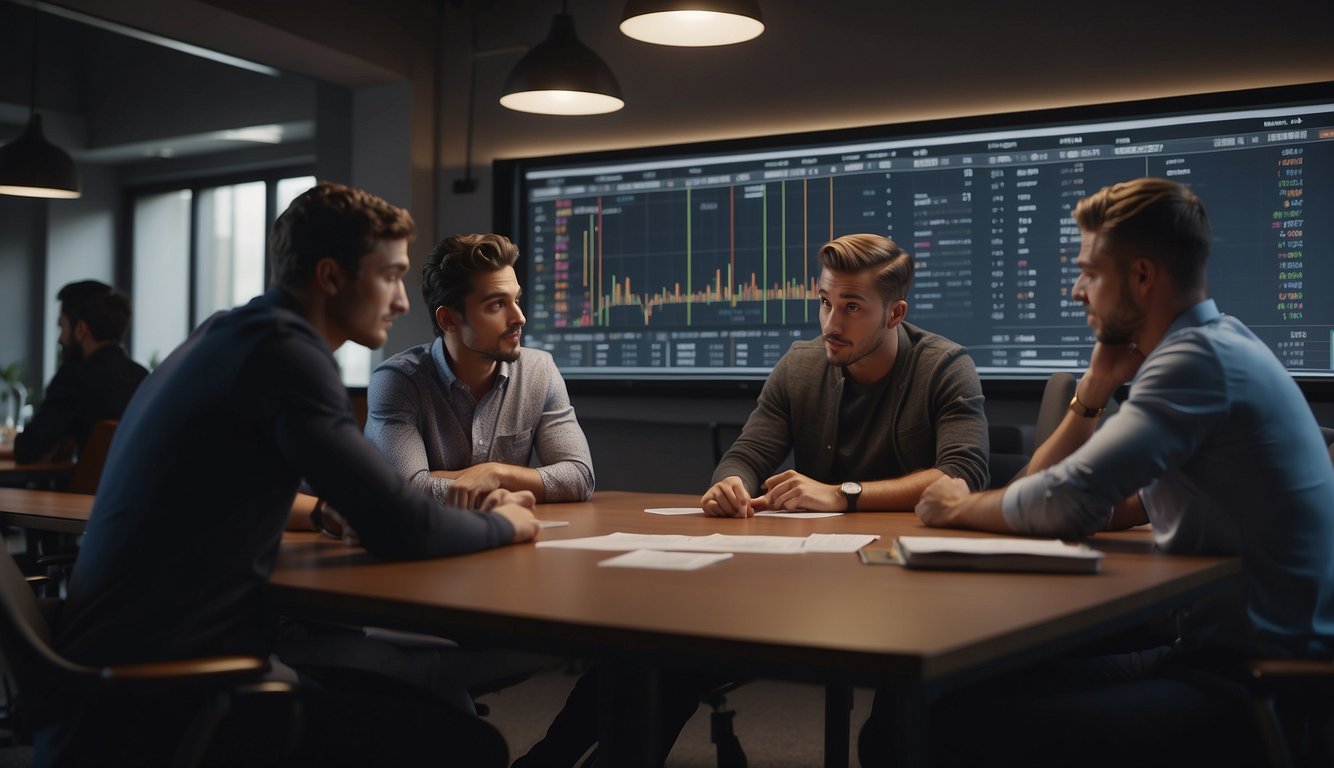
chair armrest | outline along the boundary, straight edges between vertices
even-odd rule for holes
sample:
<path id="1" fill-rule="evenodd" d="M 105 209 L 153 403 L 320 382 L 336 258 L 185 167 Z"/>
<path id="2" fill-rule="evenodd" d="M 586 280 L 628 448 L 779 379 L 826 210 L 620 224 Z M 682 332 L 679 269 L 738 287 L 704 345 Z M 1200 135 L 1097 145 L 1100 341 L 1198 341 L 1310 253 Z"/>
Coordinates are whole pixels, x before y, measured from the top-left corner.
<path id="1" fill-rule="evenodd" d="M 1313 693 L 1317 691 L 1334 691 L 1334 662 L 1326 660 L 1274 659 L 1258 659 L 1250 662 L 1249 669 L 1253 688 L 1270 693 L 1292 692 Z"/>
<path id="2" fill-rule="evenodd" d="M 269 665 L 266 659 L 253 656 L 222 656 L 203 658 L 129 664 L 105 667 L 100 670 L 101 679 L 114 683 L 159 682 L 173 681 L 178 683 L 210 685 L 233 678 L 255 678 L 268 671 Z"/>

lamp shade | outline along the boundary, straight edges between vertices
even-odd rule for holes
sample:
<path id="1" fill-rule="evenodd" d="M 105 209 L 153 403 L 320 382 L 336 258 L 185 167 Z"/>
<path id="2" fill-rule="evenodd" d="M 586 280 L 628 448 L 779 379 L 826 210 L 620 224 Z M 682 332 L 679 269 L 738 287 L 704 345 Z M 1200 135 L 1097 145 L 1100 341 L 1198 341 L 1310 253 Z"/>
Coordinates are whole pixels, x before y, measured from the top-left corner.
<path id="1" fill-rule="evenodd" d="M 43 134 L 41 114 L 34 112 L 23 134 L 0 149 L 0 194 L 49 198 L 77 198 L 81 195 L 79 179 L 72 159 L 67 153 L 47 140 Z"/>
<path id="2" fill-rule="evenodd" d="M 650 43 L 673 46 L 699 47 L 735 44 L 755 38 L 763 32 L 764 25 L 757 0 L 628 0 L 619 29 L 629 37 Z"/>
<path id="3" fill-rule="evenodd" d="M 551 30 L 547 38 L 525 54 L 508 76 L 500 102 L 503 106 L 518 111 L 558 115 L 582 115 L 607 113 L 621 109 L 624 105 L 619 84 L 605 62 L 593 51 L 578 40 L 574 31 L 573 18 L 567 14 L 558 14 L 553 17 Z"/>

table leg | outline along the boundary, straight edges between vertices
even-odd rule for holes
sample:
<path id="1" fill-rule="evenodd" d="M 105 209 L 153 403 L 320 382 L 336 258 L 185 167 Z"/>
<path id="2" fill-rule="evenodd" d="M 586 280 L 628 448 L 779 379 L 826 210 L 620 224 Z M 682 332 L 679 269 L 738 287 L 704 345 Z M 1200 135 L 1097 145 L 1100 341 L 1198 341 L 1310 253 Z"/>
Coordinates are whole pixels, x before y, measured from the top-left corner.
<path id="1" fill-rule="evenodd" d="M 899 683 L 890 687 L 893 703 L 894 716 L 890 728 L 894 765 L 904 768 L 926 768 L 929 763 L 929 707 L 925 692 L 919 684 Z"/>
<path id="2" fill-rule="evenodd" d="M 847 768 L 850 760 L 849 750 L 850 712 L 852 705 L 852 690 L 849 686 L 828 685 L 825 689 L 825 722 L 824 745 L 824 768 Z"/>
<path id="3" fill-rule="evenodd" d="M 599 663 L 599 751 L 602 756 L 602 764 L 617 766 L 654 766 L 660 763 L 660 742 L 659 669 L 615 662 Z"/>

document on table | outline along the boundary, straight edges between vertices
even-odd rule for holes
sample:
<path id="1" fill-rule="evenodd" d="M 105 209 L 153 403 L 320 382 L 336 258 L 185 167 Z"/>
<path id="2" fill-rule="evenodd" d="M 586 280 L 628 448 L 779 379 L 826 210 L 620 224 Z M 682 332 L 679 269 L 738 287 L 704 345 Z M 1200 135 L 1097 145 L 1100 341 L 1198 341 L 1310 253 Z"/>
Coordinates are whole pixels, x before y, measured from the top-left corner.
<path id="1" fill-rule="evenodd" d="M 843 512 L 819 512 L 797 511 L 793 512 L 783 511 L 762 511 L 756 513 L 755 517 L 781 517 L 797 519 L 810 519 L 840 516 Z M 645 512 L 661 515 L 692 515 L 697 514 L 704 515 L 703 508 L 673 507 L 671 508 L 646 508 Z"/>
<path id="2" fill-rule="evenodd" d="M 1039 540 L 1018 538 L 911 537 L 901 535 L 894 544 L 899 557 L 907 567 L 964 570 L 1025 571 L 1078 573 L 1098 573 L 1103 553 L 1084 544 L 1070 544 L 1057 540 Z"/>
<path id="3" fill-rule="evenodd" d="M 874 534 L 814 534 L 804 537 L 711 534 L 707 536 L 693 536 L 662 534 L 637 534 L 617 532 L 601 536 L 567 539 L 539 541 L 535 546 L 542 548 L 575 549 L 607 551 L 629 551 L 643 549 L 662 551 L 727 552 L 787 554 L 818 553 L 853 553 L 880 537 Z"/>
<path id="4" fill-rule="evenodd" d="M 635 550 L 597 563 L 602 567 L 642 568 L 668 570 L 695 570 L 724 561 L 732 557 L 732 553 L 708 553 L 644 550 Z"/>

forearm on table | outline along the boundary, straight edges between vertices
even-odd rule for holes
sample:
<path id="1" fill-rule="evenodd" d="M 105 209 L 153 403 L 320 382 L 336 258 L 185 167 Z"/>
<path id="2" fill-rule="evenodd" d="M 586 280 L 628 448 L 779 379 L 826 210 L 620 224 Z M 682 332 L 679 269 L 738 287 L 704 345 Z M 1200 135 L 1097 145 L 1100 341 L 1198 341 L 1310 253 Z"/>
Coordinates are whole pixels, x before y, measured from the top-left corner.
<path id="1" fill-rule="evenodd" d="M 862 493 L 857 506 L 858 511 L 911 511 L 920 499 L 922 492 L 933 483 L 947 475 L 935 467 L 917 471 L 899 478 L 862 482 Z"/>

